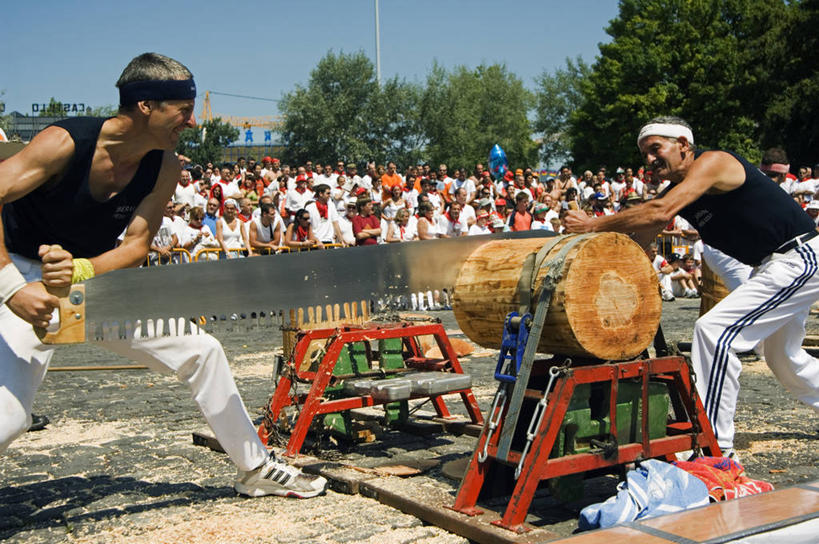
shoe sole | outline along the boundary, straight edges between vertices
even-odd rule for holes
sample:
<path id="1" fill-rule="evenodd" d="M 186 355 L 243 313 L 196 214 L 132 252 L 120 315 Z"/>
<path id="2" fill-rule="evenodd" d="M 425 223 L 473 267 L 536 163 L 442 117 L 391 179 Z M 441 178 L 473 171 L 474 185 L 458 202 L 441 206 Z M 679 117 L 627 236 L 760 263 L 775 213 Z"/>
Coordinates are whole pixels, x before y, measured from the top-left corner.
<path id="1" fill-rule="evenodd" d="M 307 492 L 298 492 L 290 490 L 286 491 L 272 491 L 268 492 L 257 487 L 251 487 L 237 482 L 234 484 L 234 488 L 237 493 L 250 497 L 259 497 L 272 495 L 289 498 L 311 498 L 323 494 L 326 490 L 326 488 Z"/>

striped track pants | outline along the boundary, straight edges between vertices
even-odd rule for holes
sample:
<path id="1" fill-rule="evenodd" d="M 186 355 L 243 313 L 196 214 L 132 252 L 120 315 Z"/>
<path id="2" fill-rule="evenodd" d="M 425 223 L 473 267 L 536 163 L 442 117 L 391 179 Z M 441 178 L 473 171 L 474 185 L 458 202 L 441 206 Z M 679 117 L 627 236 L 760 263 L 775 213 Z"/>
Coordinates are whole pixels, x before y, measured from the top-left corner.
<path id="1" fill-rule="evenodd" d="M 775 254 L 757 270 L 751 278 L 738 287 L 695 323 L 692 345 L 692 359 L 697 379 L 697 388 L 722 450 L 734 446 L 734 417 L 739 390 L 739 379 L 741 364 L 735 353 L 751 350 L 760 340 L 765 340 L 764 347 L 766 362 L 782 385 L 796 397 L 819 412 L 819 361 L 808 354 L 801 347 L 805 333 L 804 325 L 811 306 L 819 297 L 819 236 L 783 255 Z"/>

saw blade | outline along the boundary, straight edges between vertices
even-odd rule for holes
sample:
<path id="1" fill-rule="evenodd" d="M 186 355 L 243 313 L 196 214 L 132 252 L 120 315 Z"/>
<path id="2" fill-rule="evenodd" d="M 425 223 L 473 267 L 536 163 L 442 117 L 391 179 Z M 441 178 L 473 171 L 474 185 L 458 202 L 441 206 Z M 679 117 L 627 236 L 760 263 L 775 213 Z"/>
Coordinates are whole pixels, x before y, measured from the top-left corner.
<path id="1" fill-rule="evenodd" d="M 267 318 L 310 306 L 323 306 L 355 301 L 367 301 L 376 309 L 405 306 L 411 293 L 448 289 L 454 285 L 460 266 L 477 247 L 493 239 L 554 236 L 551 231 L 526 231 L 520 232 L 314 251 L 113 271 L 92 279 L 85 283 L 86 338 L 101 338 L 101 329 L 112 326 L 121 327 L 128 322 L 176 318 L 199 322 Z"/>

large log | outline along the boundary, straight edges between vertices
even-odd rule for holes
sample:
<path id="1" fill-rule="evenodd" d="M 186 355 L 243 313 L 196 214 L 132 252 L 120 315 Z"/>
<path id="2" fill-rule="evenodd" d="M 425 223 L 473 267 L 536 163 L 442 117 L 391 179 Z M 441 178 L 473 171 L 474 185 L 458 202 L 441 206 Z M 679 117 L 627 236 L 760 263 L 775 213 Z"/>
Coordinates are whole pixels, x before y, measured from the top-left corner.
<path id="1" fill-rule="evenodd" d="M 580 240 L 566 254 L 559 282 L 554 292 L 537 352 L 589 357 L 607 360 L 626 360 L 637 356 L 651 343 L 659 324 L 662 304 L 654 271 L 644 251 L 627 236 L 613 233 L 599 233 Z M 499 349 L 505 317 L 510 312 L 519 310 L 518 286 L 526 256 L 550 245 L 543 263 L 549 263 L 576 235 L 545 239 L 500 240 L 487 243 L 473 252 L 462 267 L 456 282 L 453 299 L 453 310 L 460 327 L 471 340 L 482 346 Z M 532 310 L 533 316 L 547 266 L 537 270 Z"/>
<path id="2" fill-rule="evenodd" d="M 731 292 L 725 285 L 720 276 L 710 269 L 704 261 L 702 261 L 701 269 L 702 275 L 701 295 L 699 316 L 701 316 L 709 311 L 726 296 Z"/>

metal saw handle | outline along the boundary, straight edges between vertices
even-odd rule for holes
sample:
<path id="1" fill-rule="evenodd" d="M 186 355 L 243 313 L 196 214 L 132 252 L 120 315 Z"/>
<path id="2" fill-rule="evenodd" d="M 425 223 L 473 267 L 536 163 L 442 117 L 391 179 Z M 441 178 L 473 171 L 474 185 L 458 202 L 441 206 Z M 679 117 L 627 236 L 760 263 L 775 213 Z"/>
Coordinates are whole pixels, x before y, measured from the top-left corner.
<path id="1" fill-rule="evenodd" d="M 57 288 L 47 287 L 47 291 L 60 299 L 60 304 L 52 319 L 52 324 L 45 328 L 34 327 L 35 333 L 44 344 L 69 344 L 82 343 L 86 341 L 85 324 L 86 317 L 85 310 L 85 284 L 76 284 L 69 287 Z"/>

